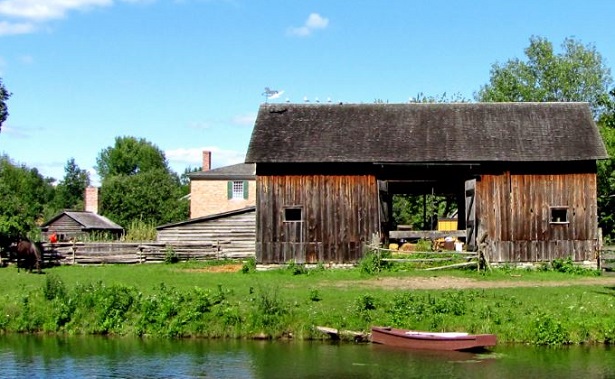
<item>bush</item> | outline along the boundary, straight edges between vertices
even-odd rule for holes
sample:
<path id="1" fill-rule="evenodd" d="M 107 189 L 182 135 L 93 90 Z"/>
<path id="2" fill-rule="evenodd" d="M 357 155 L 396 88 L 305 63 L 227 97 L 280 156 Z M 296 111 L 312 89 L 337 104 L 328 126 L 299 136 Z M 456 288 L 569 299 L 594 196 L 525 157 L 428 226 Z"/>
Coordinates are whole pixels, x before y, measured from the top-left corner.
<path id="1" fill-rule="evenodd" d="M 292 274 L 293 275 L 298 275 L 307 274 L 308 272 L 307 268 L 303 264 L 299 264 L 293 261 L 290 261 L 286 266 L 286 270 Z"/>
<path id="2" fill-rule="evenodd" d="M 55 298 L 64 299 L 66 296 L 66 288 L 62 280 L 57 276 L 53 274 L 50 274 L 46 276 L 45 284 L 43 288 L 43 291 L 45 299 L 50 300 L 57 299 Z"/>
<path id="3" fill-rule="evenodd" d="M 255 272 L 256 270 L 256 261 L 254 257 L 251 257 L 243 263 L 241 270 L 242 273 L 247 274 L 245 273 Z"/>
<path id="4" fill-rule="evenodd" d="M 164 251 L 165 255 L 164 260 L 165 263 L 170 264 L 176 263 L 180 260 L 179 259 L 175 251 L 175 250 L 170 247 L 166 247 Z"/>
<path id="5" fill-rule="evenodd" d="M 567 344 L 569 341 L 569 337 L 568 333 L 562 325 L 560 321 L 556 321 L 548 315 L 540 312 L 533 321 L 531 327 L 531 336 L 532 334 L 531 342 L 538 345 L 558 345 Z"/>
<path id="6" fill-rule="evenodd" d="M 384 252 L 380 254 L 374 250 L 369 250 L 359 262 L 358 266 L 360 273 L 369 275 L 373 275 L 385 270 L 389 270 L 391 268 L 391 264 L 386 261 L 382 261 L 382 258 L 386 258 L 390 257 L 390 252 Z"/>

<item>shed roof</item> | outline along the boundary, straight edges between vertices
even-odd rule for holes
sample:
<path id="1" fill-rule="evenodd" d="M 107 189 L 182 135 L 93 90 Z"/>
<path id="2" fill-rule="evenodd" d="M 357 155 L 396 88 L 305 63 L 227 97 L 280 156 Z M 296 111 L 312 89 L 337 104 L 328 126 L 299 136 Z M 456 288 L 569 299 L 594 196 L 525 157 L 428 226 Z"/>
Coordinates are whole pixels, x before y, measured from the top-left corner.
<path id="1" fill-rule="evenodd" d="M 354 162 L 404 163 L 423 162 L 475 162 L 504 161 L 509 162 L 594 160 L 609 158 L 587 103 L 448 103 L 424 104 L 261 104 L 246 157 L 246 163 L 303 163 Z"/>
<path id="2" fill-rule="evenodd" d="M 206 171 L 199 171 L 188 174 L 188 177 L 192 180 L 196 179 L 199 180 L 255 180 L 255 164 L 240 163 L 238 164 L 230 165 Z"/>
<path id="3" fill-rule="evenodd" d="M 255 212 L 256 208 L 255 206 L 250 206 L 239 209 L 200 217 L 181 221 L 173 223 L 161 225 L 156 227 L 157 230 L 162 230 L 170 228 L 183 226 L 188 225 L 196 224 L 219 219 L 238 215 L 251 212 Z"/>
<path id="4" fill-rule="evenodd" d="M 41 226 L 43 228 L 47 228 L 57 220 L 65 215 L 81 225 L 83 230 L 115 230 L 120 231 L 124 229 L 121 226 L 117 224 L 105 217 L 92 212 L 78 211 L 63 211 L 52 218 Z"/>

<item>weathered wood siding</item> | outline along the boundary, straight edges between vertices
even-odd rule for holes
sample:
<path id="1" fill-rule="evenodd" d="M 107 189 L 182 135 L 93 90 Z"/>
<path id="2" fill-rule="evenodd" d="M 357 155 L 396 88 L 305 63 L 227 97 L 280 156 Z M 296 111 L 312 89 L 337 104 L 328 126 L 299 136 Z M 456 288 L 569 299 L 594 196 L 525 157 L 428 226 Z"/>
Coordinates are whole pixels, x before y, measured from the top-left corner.
<path id="1" fill-rule="evenodd" d="M 596 194 L 597 186 L 595 173 L 543 175 L 530 174 L 518 175 L 507 172 L 501 175 L 483 175 L 476 185 L 476 216 L 479 224 L 478 235 L 479 240 L 486 232 L 485 244 L 492 262 L 531 262 L 550 261 L 557 258 L 571 258 L 575 261 L 594 260 L 597 247 L 598 237 Z M 551 207 L 568 207 L 568 223 L 551 223 Z"/>
<path id="2" fill-rule="evenodd" d="M 254 254 L 255 250 L 255 238 L 256 222 L 255 211 L 212 219 L 166 227 L 158 230 L 157 241 L 171 244 L 181 242 L 198 242 L 215 244 L 225 254 L 242 254 L 249 253 Z"/>
<path id="3" fill-rule="evenodd" d="M 61 239 L 65 239 L 67 240 L 73 237 L 77 237 L 81 235 L 87 234 L 82 230 L 83 226 L 67 215 L 63 215 L 54 222 L 47 227 L 50 232 L 56 232 Z"/>
<path id="4" fill-rule="evenodd" d="M 256 252 L 257 262 L 262 264 L 295 262 L 300 263 L 330 262 L 339 263 L 355 262 L 362 257 L 365 245 L 369 243 L 372 236 L 379 231 L 379 212 L 378 189 L 375 177 L 370 175 L 286 175 L 282 176 L 257 176 L 257 215 Z M 286 208 L 301 209 L 301 221 L 285 221 L 285 212 Z"/>

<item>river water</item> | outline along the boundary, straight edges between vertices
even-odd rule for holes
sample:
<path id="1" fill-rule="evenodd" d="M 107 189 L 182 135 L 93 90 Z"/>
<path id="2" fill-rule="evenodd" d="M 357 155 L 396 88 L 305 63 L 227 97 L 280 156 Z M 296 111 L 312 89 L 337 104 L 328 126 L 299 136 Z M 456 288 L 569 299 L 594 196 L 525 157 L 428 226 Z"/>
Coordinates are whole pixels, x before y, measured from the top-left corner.
<path id="1" fill-rule="evenodd" d="M 499 345 L 486 354 L 430 352 L 401 350 L 373 344 L 340 344 L 317 342 L 226 341 L 193 339 L 185 340 L 88 337 L 61 337 L 18 335 L 0 335 L 0 378 L 319 378 L 535 378 L 615 378 L 615 349 L 607 346 L 553 348 Z"/>

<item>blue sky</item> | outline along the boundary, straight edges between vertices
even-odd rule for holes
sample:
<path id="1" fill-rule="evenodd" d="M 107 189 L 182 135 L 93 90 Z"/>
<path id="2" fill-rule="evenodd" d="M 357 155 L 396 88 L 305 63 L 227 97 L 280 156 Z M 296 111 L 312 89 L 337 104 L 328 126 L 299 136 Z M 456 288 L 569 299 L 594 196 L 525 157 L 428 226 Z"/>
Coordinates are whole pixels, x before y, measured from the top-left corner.
<path id="1" fill-rule="evenodd" d="M 491 64 L 522 57 L 532 35 L 548 38 L 558 49 L 565 37 L 573 37 L 585 44 L 594 44 L 610 68 L 615 64 L 615 0 L 564 1 L 483 1 L 263 0 L 0 0 L 0 78 L 13 95 L 8 102 L 10 115 L 0 134 L 0 151 L 18 163 L 37 168 L 43 175 L 62 179 L 66 161 L 72 157 L 81 168 L 93 171 L 98 152 L 114 144 L 115 136 L 143 137 L 163 150 L 176 173 L 201 164 L 201 151 L 212 150 L 213 168 L 243 161 L 265 86 L 283 92 L 280 97 L 269 102 L 323 102 L 370 103 L 377 99 L 399 104 L 421 93 L 426 95 L 459 94 L 469 99 L 488 80 Z"/>

